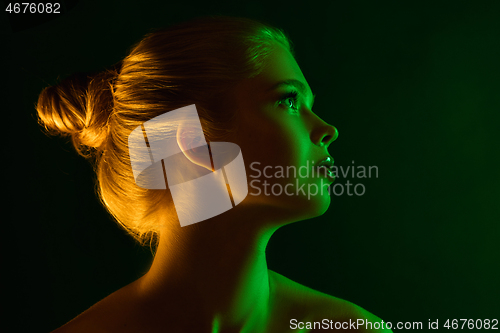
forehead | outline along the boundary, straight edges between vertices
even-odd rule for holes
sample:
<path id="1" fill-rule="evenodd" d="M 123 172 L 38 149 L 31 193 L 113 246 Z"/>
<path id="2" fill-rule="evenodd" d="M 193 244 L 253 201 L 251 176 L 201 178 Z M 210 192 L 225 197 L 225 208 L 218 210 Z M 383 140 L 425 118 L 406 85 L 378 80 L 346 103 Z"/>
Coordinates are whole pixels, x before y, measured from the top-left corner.
<path id="1" fill-rule="evenodd" d="M 267 58 L 262 72 L 256 77 L 266 88 L 270 89 L 278 83 L 284 81 L 296 80 L 303 83 L 307 92 L 310 92 L 311 90 L 299 66 L 291 53 L 280 44 L 276 43 Z"/>
<path id="2" fill-rule="evenodd" d="M 276 95 L 277 88 L 284 86 L 289 82 L 293 83 L 298 89 L 312 100 L 313 96 L 310 88 L 299 66 L 291 53 L 280 44 L 276 43 L 272 50 L 266 58 L 263 68 L 260 74 L 250 79 L 244 79 L 233 88 L 235 101 L 245 103 L 248 107 L 248 104 L 258 104 Z"/>

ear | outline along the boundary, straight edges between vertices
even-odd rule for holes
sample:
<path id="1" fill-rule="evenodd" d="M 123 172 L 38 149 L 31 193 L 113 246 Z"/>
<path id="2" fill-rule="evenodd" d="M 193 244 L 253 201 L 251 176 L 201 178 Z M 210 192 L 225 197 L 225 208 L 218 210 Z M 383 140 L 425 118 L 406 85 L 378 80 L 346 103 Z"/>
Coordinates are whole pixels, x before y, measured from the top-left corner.
<path id="1" fill-rule="evenodd" d="M 209 147 L 202 132 L 199 127 L 190 126 L 189 124 L 179 124 L 177 131 L 177 142 L 181 150 L 187 159 L 188 159 L 193 163 L 214 172 Z"/>

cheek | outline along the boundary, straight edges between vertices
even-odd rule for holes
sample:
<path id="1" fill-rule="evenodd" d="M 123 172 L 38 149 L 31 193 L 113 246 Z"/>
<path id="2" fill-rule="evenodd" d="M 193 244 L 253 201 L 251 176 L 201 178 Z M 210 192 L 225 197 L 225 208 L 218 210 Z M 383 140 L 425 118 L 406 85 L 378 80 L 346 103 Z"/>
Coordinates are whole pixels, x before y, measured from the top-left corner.
<path id="1" fill-rule="evenodd" d="M 250 110 L 240 110 L 242 115 L 238 122 L 238 131 L 235 135 L 234 142 L 238 144 L 242 151 L 244 161 L 247 166 L 253 162 L 258 162 L 262 165 L 281 166 L 297 165 L 305 162 L 310 144 L 309 136 L 304 125 L 298 117 L 274 108 L 258 108 Z"/>
<path id="2" fill-rule="evenodd" d="M 277 126 L 271 126 L 268 124 L 261 124 L 260 128 L 251 133 L 247 136 L 247 140 L 243 143 L 245 152 L 244 159 L 248 156 L 249 162 L 253 161 L 257 161 L 263 164 L 276 166 L 277 165 L 294 165 L 296 160 L 300 157 L 300 153 L 303 149 L 298 145 L 301 143 L 293 133 Z"/>
<path id="3" fill-rule="evenodd" d="M 308 157 L 308 153 L 310 149 L 311 143 L 308 134 L 303 125 L 296 121 L 288 121 L 288 122 L 279 124 L 279 131 L 276 132 L 274 147 L 279 150 L 276 156 L 280 156 L 282 160 L 286 161 L 292 165 L 296 166 L 305 162 Z"/>

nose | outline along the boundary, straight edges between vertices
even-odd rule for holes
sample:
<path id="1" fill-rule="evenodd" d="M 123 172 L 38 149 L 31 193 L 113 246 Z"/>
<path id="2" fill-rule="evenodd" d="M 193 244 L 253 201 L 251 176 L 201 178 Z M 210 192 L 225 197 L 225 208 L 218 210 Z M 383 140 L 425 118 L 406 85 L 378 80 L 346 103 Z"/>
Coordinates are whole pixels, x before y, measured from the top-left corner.
<path id="1" fill-rule="evenodd" d="M 311 134 L 311 139 L 316 145 L 320 146 L 324 146 L 327 148 L 331 143 L 337 139 L 338 135 L 338 131 L 336 127 L 327 123 L 318 117 L 319 123 Z"/>

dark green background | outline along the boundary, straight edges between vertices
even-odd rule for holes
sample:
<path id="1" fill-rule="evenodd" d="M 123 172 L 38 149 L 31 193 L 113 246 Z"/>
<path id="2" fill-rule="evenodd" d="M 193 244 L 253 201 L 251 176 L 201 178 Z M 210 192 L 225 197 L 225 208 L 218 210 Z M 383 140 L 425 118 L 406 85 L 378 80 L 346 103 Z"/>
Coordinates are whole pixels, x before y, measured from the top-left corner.
<path id="1" fill-rule="evenodd" d="M 499 151 L 500 1 L 319 1 L 241 4 L 235 1 L 213 2 L 159 1 L 62 1 L 64 14 L 51 17 L 2 13 L 2 50 L 4 116 L 7 144 L 2 161 L 8 217 L 4 229 L 2 276 L 9 277 L 3 289 L 4 323 L 12 331 L 51 331 L 110 293 L 144 274 L 152 258 L 148 249 L 139 247 L 112 222 L 93 193 L 92 169 L 65 140 L 45 137 L 36 123 L 33 106 L 42 88 L 76 71 L 102 69 L 122 59 L 131 45 L 151 29 L 207 14 L 226 14 L 260 19 L 284 29 L 294 42 L 298 62 L 317 97 L 314 112 L 338 128 L 340 135 L 330 150 L 338 165 L 378 165 L 379 178 L 346 180 L 366 185 L 366 195 L 333 197 L 330 209 L 324 216 L 284 227 L 273 236 L 267 250 L 270 268 L 302 284 L 360 305 L 386 321 L 422 321 L 467 318 L 500 318 L 499 230 L 500 212 Z"/>

